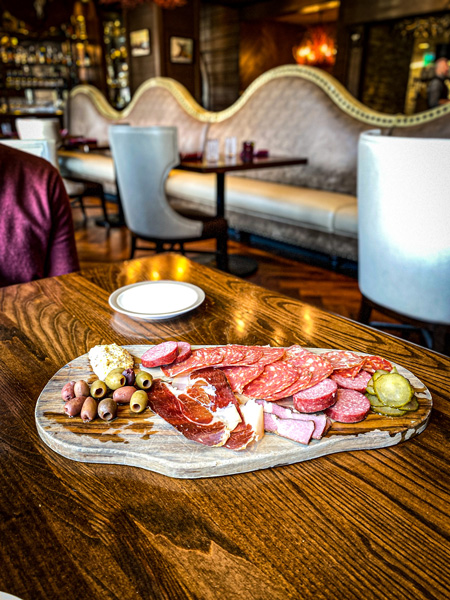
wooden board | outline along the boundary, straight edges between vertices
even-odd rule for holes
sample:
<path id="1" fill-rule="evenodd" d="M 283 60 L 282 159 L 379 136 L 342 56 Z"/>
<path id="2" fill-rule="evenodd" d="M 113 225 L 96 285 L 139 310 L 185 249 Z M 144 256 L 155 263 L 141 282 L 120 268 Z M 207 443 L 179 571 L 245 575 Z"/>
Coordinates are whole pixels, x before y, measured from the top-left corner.
<path id="1" fill-rule="evenodd" d="M 140 414 L 131 413 L 128 406 L 120 406 L 117 418 L 109 423 L 98 419 L 90 423 L 84 423 L 80 417 L 68 418 L 63 412 L 64 403 L 61 399 L 61 389 L 67 381 L 83 379 L 90 383 L 96 379 L 86 354 L 75 359 L 60 369 L 45 386 L 37 402 L 35 414 L 38 433 L 49 447 L 66 458 L 84 462 L 130 465 L 150 470 L 172 477 L 181 478 L 211 477 L 234 474 L 295 463 L 338 452 L 379 448 L 391 446 L 407 440 L 423 431 L 428 422 L 432 406 L 431 394 L 424 384 L 403 367 L 396 365 L 399 372 L 408 378 L 415 389 L 419 400 L 419 409 L 400 418 L 392 418 L 371 414 L 362 422 L 355 424 L 334 423 L 325 437 L 320 440 L 313 440 L 307 446 L 267 433 L 262 440 L 245 451 L 234 451 L 224 448 L 211 448 L 186 439 L 171 426 L 149 409 Z M 148 345 L 125 346 L 136 359 L 136 367 Z M 160 374 L 160 369 L 145 369 L 155 376 Z M 319 353 L 327 350 L 310 349 Z"/>

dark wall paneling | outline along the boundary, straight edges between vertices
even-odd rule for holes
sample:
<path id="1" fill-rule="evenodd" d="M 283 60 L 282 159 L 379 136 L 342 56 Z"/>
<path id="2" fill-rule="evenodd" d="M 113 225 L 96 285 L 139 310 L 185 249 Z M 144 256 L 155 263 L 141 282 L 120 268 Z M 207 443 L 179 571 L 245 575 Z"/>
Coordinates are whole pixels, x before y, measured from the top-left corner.
<path id="1" fill-rule="evenodd" d="M 356 0 L 341 0 L 341 7 L 340 11 L 342 22 L 346 24 L 365 23 L 378 21 L 382 21 L 432 13 L 449 10 L 449 4 L 448 0 L 372 0 L 368 1 Z"/>
<path id="2" fill-rule="evenodd" d="M 202 103 L 205 108 L 216 111 L 225 109 L 238 99 L 239 91 L 239 12 L 235 9 L 223 6 L 205 4 L 201 6 L 200 47 L 200 56 L 202 76 Z"/>
<path id="3" fill-rule="evenodd" d="M 403 113 L 409 73 L 409 66 L 412 54 L 413 41 L 411 37 L 401 37 L 395 30 L 395 25 L 391 23 L 373 25 L 369 30 L 362 93 L 362 102 L 373 109 L 386 113 Z"/>
<path id="4" fill-rule="evenodd" d="M 150 32 L 150 47 L 151 51 L 150 55 L 133 57 L 130 52 L 129 63 L 130 61 L 130 88 L 132 95 L 136 90 L 146 79 L 159 75 L 157 58 L 159 53 L 157 48 L 158 44 L 158 31 L 157 27 L 155 5 L 143 4 L 127 12 L 127 27 L 129 33 L 133 31 L 147 28 Z"/>
<path id="5" fill-rule="evenodd" d="M 285 64 L 295 64 L 293 49 L 300 42 L 305 30 L 302 26 L 266 21 L 250 21 L 242 23 L 241 30 L 240 73 L 240 87 L 241 91 L 245 90 L 258 76 L 270 69 Z"/>

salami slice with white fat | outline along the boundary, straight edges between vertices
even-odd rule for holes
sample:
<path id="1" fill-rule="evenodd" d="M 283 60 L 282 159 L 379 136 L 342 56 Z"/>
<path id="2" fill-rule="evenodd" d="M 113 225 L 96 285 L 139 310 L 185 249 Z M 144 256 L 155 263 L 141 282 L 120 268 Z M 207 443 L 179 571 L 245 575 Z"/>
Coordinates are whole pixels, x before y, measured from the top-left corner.
<path id="1" fill-rule="evenodd" d="M 223 347 L 205 347 L 204 348 L 194 349 L 189 357 L 178 364 L 162 367 L 162 371 L 166 376 L 171 377 L 187 373 L 210 366 L 213 366 L 221 361 L 224 353 Z"/>
<path id="2" fill-rule="evenodd" d="M 187 342 L 177 342 L 178 349 L 178 353 L 176 358 L 174 362 L 174 364 L 178 364 L 186 359 L 190 356 L 192 352 L 191 345 Z"/>
<path id="3" fill-rule="evenodd" d="M 262 352 L 262 356 L 258 359 L 258 364 L 266 365 L 271 364 L 282 359 L 285 353 L 285 349 L 280 347 L 270 347 L 263 346 L 259 347 Z"/>
<path id="4" fill-rule="evenodd" d="M 336 403 L 325 411 L 327 416 L 336 421 L 344 423 L 356 423 L 363 420 L 369 412 L 371 407 L 369 400 L 364 395 L 357 391 L 346 389 L 338 389 Z"/>
<path id="5" fill-rule="evenodd" d="M 327 378 L 314 386 L 300 392 L 299 392 L 293 396 L 293 403 L 296 410 L 303 413 L 312 413 L 325 410 L 334 404 L 336 398 L 337 384 L 331 379 Z"/>
<path id="6" fill-rule="evenodd" d="M 353 369 L 353 373 L 349 373 L 349 376 L 355 376 L 363 366 L 365 358 L 351 351 L 345 351 L 337 350 L 335 351 L 331 351 L 321 354 L 321 356 L 326 358 L 332 365 L 334 370 L 342 370 Z"/>
<path id="7" fill-rule="evenodd" d="M 282 362 L 275 362 L 264 367 L 264 371 L 255 379 L 244 388 L 243 393 L 247 396 L 253 398 L 263 398 L 270 397 L 291 385 L 299 376 L 298 372 Z"/>
<path id="8" fill-rule="evenodd" d="M 264 365 L 251 365 L 249 366 L 238 366 L 222 367 L 221 369 L 225 374 L 229 382 L 232 391 L 236 393 L 242 393 L 245 386 L 258 377 L 264 370 Z"/>
<path id="9" fill-rule="evenodd" d="M 150 348 L 142 355 L 141 360 L 142 366 L 148 368 L 157 367 L 170 364 L 177 358 L 178 352 L 178 344 L 174 341 L 170 341 L 168 342 L 164 342 Z"/>
<path id="10" fill-rule="evenodd" d="M 371 374 L 366 371 L 361 371 L 356 377 L 352 378 L 345 376 L 340 375 L 339 372 L 335 372 L 330 376 L 333 381 L 335 381 L 340 388 L 350 389 L 355 390 L 361 392 L 365 391 L 368 383 L 371 378 Z"/>
<path id="11" fill-rule="evenodd" d="M 364 364 L 363 369 L 373 374 L 377 370 L 385 370 L 390 372 L 393 367 L 391 363 L 388 360 L 378 356 L 369 356 L 364 358 Z"/>

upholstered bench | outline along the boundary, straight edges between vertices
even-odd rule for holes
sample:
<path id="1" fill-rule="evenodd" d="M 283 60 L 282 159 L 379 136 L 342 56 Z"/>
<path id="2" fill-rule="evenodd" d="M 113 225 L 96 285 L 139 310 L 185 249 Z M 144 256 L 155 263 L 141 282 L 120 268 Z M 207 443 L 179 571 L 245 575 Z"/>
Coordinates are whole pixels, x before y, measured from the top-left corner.
<path id="1" fill-rule="evenodd" d="M 180 153 L 202 153 L 207 139 L 218 138 L 223 152 L 226 137 L 236 136 L 239 149 L 245 139 L 254 141 L 257 149 L 268 149 L 272 155 L 305 156 L 309 163 L 303 166 L 248 172 L 226 176 L 226 214 L 231 227 L 241 232 L 261 236 L 329 254 L 334 257 L 357 259 L 358 216 L 356 194 L 357 147 L 360 133 L 376 128 L 387 134 L 423 137 L 450 137 L 450 104 L 413 116 L 381 114 L 366 107 L 356 100 L 333 77 L 316 68 L 287 65 L 267 72 L 253 82 L 235 104 L 218 113 L 209 112 L 198 105 L 183 86 L 171 79 L 157 77 L 144 82 L 136 92 L 129 106 L 121 112 L 115 111 L 98 90 L 90 86 L 78 86 L 71 91 L 68 111 L 71 134 L 98 139 L 101 145 L 108 141 L 108 130 L 111 125 L 125 123 L 135 126 L 177 126 Z M 167 190 L 174 206 L 199 206 L 214 212 L 216 182 L 215 177 L 175 170 L 168 177 Z M 116 189 L 113 164 L 109 157 L 96 154 L 84 154 L 62 151 L 60 157 L 62 171 L 72 176 L 103 183 L 106 192 L 114 193 Z"/>

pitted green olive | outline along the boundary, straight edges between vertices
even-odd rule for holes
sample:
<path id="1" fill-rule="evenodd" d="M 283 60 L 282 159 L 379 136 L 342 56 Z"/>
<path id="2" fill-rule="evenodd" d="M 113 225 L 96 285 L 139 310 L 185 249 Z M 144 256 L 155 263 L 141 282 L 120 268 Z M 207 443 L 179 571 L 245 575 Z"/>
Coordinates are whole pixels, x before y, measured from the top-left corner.
<path id="1" fill-rule="evenodd" d="M 120 369 L 116 369 L 107 374 L 105 381 L 106 385 L 112 390 L 115 390 L 119 388 L 124 386 L 126 382 L 126 378 Z"/>
<path id="2" fill-rule="evenodd" d="M 139 371 L 136 375 L 136 379 L 135 383 L 140 389 L 145 390 L 150 388 L 152 384 L 153 380 L 153 378 L 150 373 L 149 373 L 145 371 Z"/>
<path id="3" fill-rule="evenodd" d="M 107 391 L 107 386 L 104 382 L 100 380 L 96 380 L 91 384 L 90 389 L 90 396 L 96 399 L 100 399 L 104 397 L 106 395 Z"/>
<path id="4" fill-rule="evenodd" d="M 138 390 L 131 396 L 130 403 L 130 408 L 132 412 L 138 413 L 142 412 L 146 408 L 148 404 L 148 397 L 147 393 L 143 390 Z"/>

